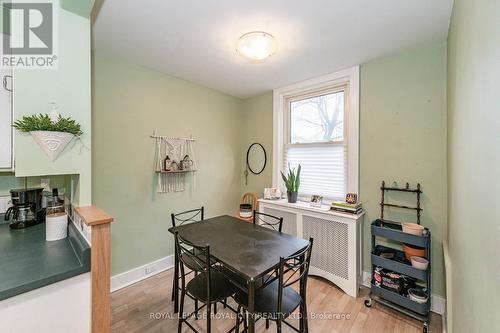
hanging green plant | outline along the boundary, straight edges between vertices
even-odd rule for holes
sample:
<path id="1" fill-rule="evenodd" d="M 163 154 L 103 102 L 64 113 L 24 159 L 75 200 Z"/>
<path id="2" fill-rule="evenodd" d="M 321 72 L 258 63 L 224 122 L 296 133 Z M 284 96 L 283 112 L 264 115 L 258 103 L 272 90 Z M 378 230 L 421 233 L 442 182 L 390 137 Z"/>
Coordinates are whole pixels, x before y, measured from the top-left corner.
<path id="1" fill-rule="evenodd" d="M 57 111 L 56 103 L 52 103 L 52 111 L 48 114 L 42 114 L 27 116 L 23 116 L 23 118 L 14 122 L 13 127 L 22 132 L 30 133 L 34 140 L 42 149 L 52 162 L 65 150 L 63 149 L 72 141 L 74 137 L 78 137 L 82 135 L 81 125 L 71 118 L 62 117 Z"/>
<path id="2" fill-rule="evenodd" d="M 55 122 L 52 121 L 48 114 L 38 114 L 40 115 L 23 116 L 23 118 L 14 122 L 13 127 L 22 132 L 47 131 L 61 132 L 73 134 L 75 136 L 79 136 L 83 134 L 80 124 L 74 120 L 69 117 L 64 119 L 60 114 Z"/>

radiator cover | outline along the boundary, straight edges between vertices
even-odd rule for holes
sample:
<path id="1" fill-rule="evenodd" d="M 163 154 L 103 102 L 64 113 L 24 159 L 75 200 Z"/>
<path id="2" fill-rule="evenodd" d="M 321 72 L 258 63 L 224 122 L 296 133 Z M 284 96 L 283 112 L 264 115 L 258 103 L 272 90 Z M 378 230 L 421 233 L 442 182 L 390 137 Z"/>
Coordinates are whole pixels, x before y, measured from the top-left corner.
<path id="1" fill-rule="evenodd" d="M 316 275 L 331 281 L 352 297 L 356 297 L 361 283 L 362 269 L 362 232 L 363 214 L 355 215 L 345 214 L 313 208 L 303 204 L 291 204 L 285 201 L 273 201 L 260 199 L 259 210 L 264 213 L 284 218 L 282 232 L 306 239 L 312 237 L 314 241 L 311 259 L 310 275 Z"/>

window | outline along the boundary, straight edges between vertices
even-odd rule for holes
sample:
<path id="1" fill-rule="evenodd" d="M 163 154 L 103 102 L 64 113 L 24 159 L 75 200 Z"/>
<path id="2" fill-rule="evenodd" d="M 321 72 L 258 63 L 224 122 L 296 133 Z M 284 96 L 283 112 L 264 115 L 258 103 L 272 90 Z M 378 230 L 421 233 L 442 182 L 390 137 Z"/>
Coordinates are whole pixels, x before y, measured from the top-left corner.
<path id="1" fill-rule="evenodd" d="M 345 136 L 343 124 L 346 86 L 335 88 L 333 91 L 307 97 L 291 98 L 287 100 L 286 112 L 289 119 L 287 131 L 289 132 L 288 139 L 284 147 L 284 170 L 289 166 L 295 169 L 300 163 L 302 167 L 300 196 L 310 196 L 314 194 L 319 194 L 329 198 L 343 198 L 346 192 L 347 178 Z"/>
<path id="2" fill-rule="evenodd" d="M 315 143 L 338 142 L 342 142 L 344 137 L 343 125 L 344 111 L 344 87 L 339 91 L 333 92 L 317 96 L 298 99 L 290 101 L 289 105 L 290 119 L 290 144 Z"/>
<path id="3" fill-rule="evenodd" d="M 358 169 L 358 91 L 357 87 L 359 75 L 357 67 L 352 69 L 295 85 L 290 87 L 275 90 L 275 145 L 274 154 L 276 170 L 273 174 L 273 184 L 283 189 L 279 176 L 279 171 L 285 170 L 289 167 L 296 168 L 300 163 L 302 167 L 299 196 L 306 201 L 312 194 L 319 194 L 330 200 L 345 198 L 346 193 L 351 192 L 358 193 L 357 187 Z"/>

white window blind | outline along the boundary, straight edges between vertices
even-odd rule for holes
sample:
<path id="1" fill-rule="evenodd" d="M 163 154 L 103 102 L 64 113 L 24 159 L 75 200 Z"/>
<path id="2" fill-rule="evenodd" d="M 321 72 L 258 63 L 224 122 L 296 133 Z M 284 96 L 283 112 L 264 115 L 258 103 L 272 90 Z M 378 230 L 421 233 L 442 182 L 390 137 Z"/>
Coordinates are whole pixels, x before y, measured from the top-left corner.
<path id="1" fill-rule="evenodd" d="M 298 195 L 304 199 L 312 195 L 321 195 L 328 199 L 335 199 L 344 198 L 347 191 L 347 151 L 344 127 L 344 110 L 346 94 L 346 86 L 341 86 L 322 90 L 290 99 L 287 109 L 289 122 L 287 143 L 284 147 L 283 169 L 287 170 L 288 164 L 293 168 L 297 168 L 300 163 L 301 167 L 301 182 Z"/>
<path id="2" fill-rule="evenodd" d="M 337 199 L 344 198 L 347 191 L 347 150 L 344 144 L 324 144 L 315 146 L 307 145 L 288 145 L 284 147 L 284 163 L 283 170 L 288 170 L 289 163 L 291 168 L 297 168 L 301 163 L 301 182 L 299 191 L 300 197 L 306 197 L 315 194 L 322 195 L 327 199 Z"/>

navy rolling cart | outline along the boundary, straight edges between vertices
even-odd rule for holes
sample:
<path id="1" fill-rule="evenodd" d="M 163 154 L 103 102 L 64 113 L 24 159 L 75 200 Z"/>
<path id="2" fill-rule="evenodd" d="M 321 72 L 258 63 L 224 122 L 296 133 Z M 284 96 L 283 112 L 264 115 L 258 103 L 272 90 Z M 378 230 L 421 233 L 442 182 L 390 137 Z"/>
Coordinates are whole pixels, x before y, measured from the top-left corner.
<path id="1" fill-rule="evenodd" d="M 371 307 L 374 301 L 398 311 L 423 322 L 423 333 L 427 332 L 428 328 L 431 303 L 431 231 L 427 228 L 423 229 L 422 236 L 403 232 L 401 223 L 384 219 L 384 207 L 396 207 L 402 209 L 413 210 L 417 211 L 417 224 L 420 224 L 421 209 L 420 204 L 420 196 L 422 192 L 419 183 L 416 189 L 410 189 L 408 182 L 405 188 L 391 187 L 386 187 L 384 182 L 382 182 L 381 218 L 371 223 L 371 262 L 372 266 L 371 279 L 371 290 L 369 298 L 365 300 L 365 306 Z M 417 197 L 417 207 L 411 207 L 385 203 L 385 195 L 386 191 L 397 191 L 415 193 Z M 399 244 L 418 249 L 424 253 L 423 257 L 428 260 L 428 267 L 424 270 L 413 267 L 410 261 L 406 258 L 404 252 L 392 247 L 392 244 Z M 418 302 L 411 299 L 408 294 L 408 289 L 427 295 L 427 300 Z M 385 246 L 378 243 L 382 240 L 388 241 L 390 245 Z"/>

